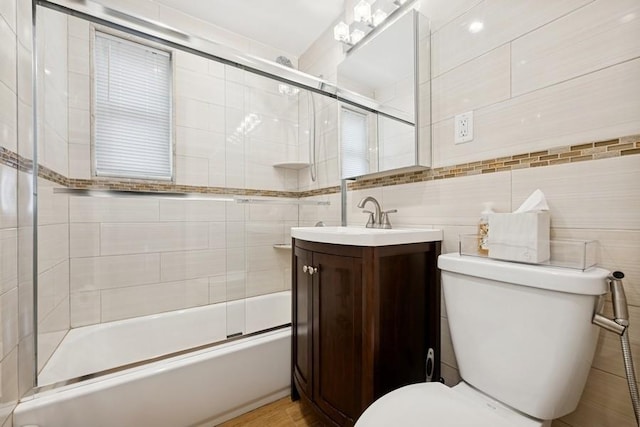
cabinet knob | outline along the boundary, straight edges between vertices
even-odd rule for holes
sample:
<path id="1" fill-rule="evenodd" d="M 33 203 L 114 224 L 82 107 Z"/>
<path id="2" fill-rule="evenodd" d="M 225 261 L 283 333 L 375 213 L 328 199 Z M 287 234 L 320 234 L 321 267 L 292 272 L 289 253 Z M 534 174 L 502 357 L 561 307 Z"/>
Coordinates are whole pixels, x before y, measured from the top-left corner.
<path id="1" fill-rule="evenodd" d="M 317 273 L 318 269 L 310 266 L 309 265 L 308 272 L 311 276 L 312 275 L 316 273 Z"/>
<path id="2" fill-rule="evenodd" d="M 302 269 L 304 273 L 307 273 L 308 269 L 308 266 L 304 265 Z"/>

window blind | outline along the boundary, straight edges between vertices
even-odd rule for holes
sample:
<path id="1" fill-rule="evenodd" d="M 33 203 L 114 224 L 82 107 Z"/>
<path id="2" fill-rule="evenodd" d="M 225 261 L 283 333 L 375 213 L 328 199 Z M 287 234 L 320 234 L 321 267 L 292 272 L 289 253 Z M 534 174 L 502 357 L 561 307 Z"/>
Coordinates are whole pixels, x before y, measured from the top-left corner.
<path id="1" fill-rule="evenodd" d="M 94 161 L 96 175 L 167 180 L 172 178 L 171 101 L 171 58 L 169 53 L 96 31 L 95 48 L 94 114 L 95 118 Z"/>
<path id="2" fill-rule="evenodd" d="M 341 131 L 342 161 L 342 178 L 348 178 L 362 175 L 369 172 L 368 151 L 368 137 L 367 128 L 368 124 L 367 115 L 347 108 L 341 108 Z"/>

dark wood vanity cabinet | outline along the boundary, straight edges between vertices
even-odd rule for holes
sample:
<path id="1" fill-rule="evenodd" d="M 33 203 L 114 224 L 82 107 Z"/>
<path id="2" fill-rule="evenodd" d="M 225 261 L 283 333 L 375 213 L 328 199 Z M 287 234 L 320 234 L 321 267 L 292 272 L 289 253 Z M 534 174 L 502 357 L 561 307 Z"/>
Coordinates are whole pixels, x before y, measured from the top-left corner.
<path id="1" fill-rule="evenodd" d="M 361 414 L 375 399 L 392 390 L 408 384 L 425 381 L 427 374 L 428 349 L 433 349 L 433 361 L 432 380 L 439 380 L 440 278 L 437 268 L 437 257 L 440 252 L 440 242 L 435 242 L 373 247 L 348 246 L 311 242 L 293 239 L 292 382 L 292 398 L 300 397 L 312 405 L 329 425 L 352 426 Z"/>

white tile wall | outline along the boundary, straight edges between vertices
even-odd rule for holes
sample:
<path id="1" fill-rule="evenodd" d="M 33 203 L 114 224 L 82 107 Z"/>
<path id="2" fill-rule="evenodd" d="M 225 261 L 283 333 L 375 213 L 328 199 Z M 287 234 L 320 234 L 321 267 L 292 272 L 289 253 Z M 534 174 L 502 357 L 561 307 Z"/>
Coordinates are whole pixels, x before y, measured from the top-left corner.
<path id="1" fill-rule="evenodd" d="M 209 118 L 208 105 L 205 101 L 193 100 L 179 95 L 175 97 L 176 121 L 176 126 L 181 126 L 204 130 L 208 130 L 209 126 Z"/>
<path id="2" fill-rule="evenodd" d="M 17 246 L 17 230 L 14 228 L 0 228 L 0 295 L 17 287 L 17 261 L 18 257 Z"/>
<path id="3" fill-rule="evenodd" d="M 82 145 L 90 145 L 90 114 L 88 110 L 81 109 L 69 108 L 69 141 L 71 144 Z M 70 164 L 80 161 L 88 166 L 90 162 L 86 160 L 89 159 L 88 153 L 87 151 L 82 159 L 70 159 Z M 76 177 L 73 173 L 70 177 Z"/>
<path id="4" fill-rule="evenodd" d="M 560 2 L 541 2 L 534 0 L 525 0 L 514 2 L 507 0 L 485 0 L 452 21 L 440 28 L 432 35 L 433 58 L 432 71 L 434 77 L 515 39 L 587 4 L 593 0 L 571 0 Z M 469 32 L 469 26 L 475 22 L 483 22 L 484 29 L 476 33 Z"/>
<path id="5" fill-rule="evenodd" d="M 48 323 L 46 319 L 57 306 L 67 300 L 69 295 L 69 263 L 67 259 L 38 275 L 38 315 L 39 325 L 42 330 L 58 330 Z M 68 321 L 66 326 L 68 327 Z"/>
<path id="6" fill-rule="evenodd" d="M 200 72 L 196 72 L 185 69 L 181 67 L 176 67 L 176 71 L 174 77 L 174 91 L 184 97 L 205 102 L 211 104 L 225 105 L 225 83 L 224 79 L 216 77 Z"/>
<path id="7" fill-rule="evenodd" d="M 70 265 L 70 285 L 72 294 L 81 291 L 98 290 L 154 283 L 160 282 L 160 254 L 142 254 L 140 255 L 124 255 L 118 256 L 96 257 L 72 258 Z"/>
<path id="8" fill-rule="evenodd" d="M 16 151 L 17 143 L 17 118 L 16 95 L 3 81 L 0 81 L 0 144 L 9 150 Z"/>
<path id="9" fill-rule="evenodd" d="M 0 190 L 2 193 L 2 198 L 0 198 L 0 229 L 5 228 L 13 228 L 17 227 L 17 191 L 16 170 L 0 163 Z"/>
<path id="10" fill-rule="evenodd" d="M 431 181 L 426 185 L 418 186 L 411 184 L 388 187 L 383 187 L 382 198 L 385 209 L 398 208 L 401 214 L 396 217 L 402 218 L 403 224 L 421 224 L 462 225 L 473 224 L 477 222 L 484 202 L 493 202 L 497 211 L 509 211 L 511 204 L 511 177 L 509 172 L 499 173 Z"/>
<path id="11" fill-rule="evenodd" d="M 598 0 L 556 20 L 512 42 L 513 89 L 514 96 L 596 71 L 640 56 L 640 44 L 636 41 L 640 35 L 640 4 L 633 0 L 623 0 L 612 2 L 604 0 Z"/>
<path id="12" fill-rule="evenodd" d="M 432 80 L 432 107 L 434 113 L 432 117 L 433 122 L 437 122 L 463 112 L 473 110 L 509 99 L 510 95 L 510 45 L 504 45 L 472 60 L 452 70 L 437 77 Z M 470 74 L 474 76 L 473 80 L 469 79 Z"/>
<path id="13" fill-rule="evenodd" d="M 40 225 L 38 232 L 38 270 L 41 273 L 68 259 L 69 249 L 69 240 L 68 238 L 69 228 L 68 224 Z"/>
<path id="14" fill-rule="evenodd" d="M 209 178 L 208 174 L 209 170 L 209 160 L 204 158 L 192 157 L 177 155 L 175 163 L 175 182 L 179 185 L 202 186 L 207 186 L 209 182 Z"/>
<path id="15" fill-rule="evenodd" d="M 159 199 L 147 198 L 92 198 L 72 196 L 69 201 L 70 223 L 87 222 L 135 222 L 158 221 L 159 217 Z"/>
<path id="16" fill-rule="evenodd" d="M 193 250 L 209 248 L 209 228 L 207 223 L 185 223 L 169 222 L 167 223 L 112 223 L 101 224 L 100 231 L 100 255 L 118 255 Z"/>
<path id="17" fill-rule="evenodd" d="M 16 93 L 16 80 L 15 65 L 17 61 L 16 54 L 16 36 L 15 31 L 5 19 L 0 19 L 0 57 L 4 58 L 0 65 L 0 81 L 4 82 L 12 92 Z"/>
<path id="18" fill-rule="evenodd" d="M 480 109 L 474 112 L 474 139 L 471 143 L 455 145 L 453 141 L 453 119 L 445 120 L 434 125 L 434 166 L 450 165 L 561 146 L 615 138 L 640 132 L 640 97 L 629 96 L 629 93 L 640 93 L 640 58 L 611 67 Z"/>
<path id="19" fill-rule="evenodd" d="M 176 281 L 194 278 L 213 276 L 225 274 L 226 255 L 225 251 L 221 249 L 215 249 L 211 250 L 161 253 L 161 264 L 160 269 L 162 281 Z"/>
<path id="20" fill-rule="evenodd" d="M 0 360 L 6 356 L 18 343 L 18 295 L 17 287 L 15 287 L 6 292 L 0 293 L 0 306 L 3 310 L 0 314 Z"/>
<path id="21" fill-rule="evenodd" d="M 85 160 L 91 157 L 89 144 L 83 142 L 79 144 L 73 143 L 68 144 L 69 177 L 81 179 L 92 179 L 92 172 L 90 163 Z"/>
<path id="22" fill-rule="evenodd" d="M 513 182 L 513 198 L 511 210 L 515 209 L 536 189 L 541 189 L 547 197 L 552 215 L 552 228 L 572 228 L 630 230 L 640 230 L 640 187 L 630 183 L 640 183 L 640 156 L 625 156 L 588 162 L 518 170 L 512 172 Z"/>
<path id="23" fill-rule="evenodd" d="M 2 380 L 3 392 L 0 407 L 0 420 L 4 421 L 4 420 L 8 419 L 8 427 L 11 427 L 11 413 L 20 396 L 18 386 L 18 364 L 19 358 L 18 351 L 18 347 L 14 347 L 2 360 L 0 364 L 0 373 Z"/>
<path id="24" fill-rule="evenodd" d="M 209 290 L 208 280 L 206 278 L 180 282 L 174 282 L 125 288 L 113 289 L 102 292 L 101 303 L 102 321 L 109 321 L 172 310 L 208 304 Z"/>
<path id="25" fill-rule="evenodd" d="M 226 202 L 212 201 L 200 201 L 178 200 L 160 199 L 160 221 L 186 221 L 190 222 L 201 221 L 224 221 L 226 216 L 225 207 Z"/>
<path id="26" fill-rule="evenodd" d="M 70 317 L 71 327 L 77 327 L 100 323 L 101 319 L 101 302 L 100 291 L 88 291 L 84 292 L 75 292 L 70 295 Z"/>

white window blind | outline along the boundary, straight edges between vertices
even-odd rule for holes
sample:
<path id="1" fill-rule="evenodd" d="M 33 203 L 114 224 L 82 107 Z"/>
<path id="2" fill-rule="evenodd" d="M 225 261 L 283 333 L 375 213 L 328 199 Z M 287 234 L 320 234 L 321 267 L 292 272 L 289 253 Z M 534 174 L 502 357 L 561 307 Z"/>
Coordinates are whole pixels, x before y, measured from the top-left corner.
<path id="1" fill-rule="evenodd" d="M 166 180 L 172 178 L 171 102 L 171 58 L 169 53 L 102 33 L 96 31 L 95 46 L 95 92 L 94 105 L 95 123 L 94 158 L 96 175 Z"/>
<path id="2" fill-rule="evenodd" d="M 359 176 L 369 172 L 368 139 L 368 131 L 367 133 L 368 122 L 367 115 L 347 108 L 341 108 L 341 136 L 342 158 L 342 177 L 347 178 Z"/>

